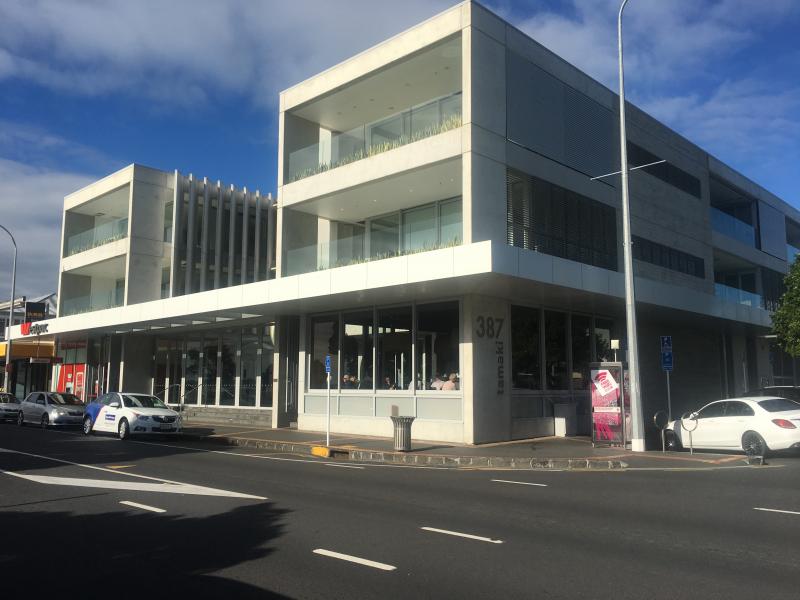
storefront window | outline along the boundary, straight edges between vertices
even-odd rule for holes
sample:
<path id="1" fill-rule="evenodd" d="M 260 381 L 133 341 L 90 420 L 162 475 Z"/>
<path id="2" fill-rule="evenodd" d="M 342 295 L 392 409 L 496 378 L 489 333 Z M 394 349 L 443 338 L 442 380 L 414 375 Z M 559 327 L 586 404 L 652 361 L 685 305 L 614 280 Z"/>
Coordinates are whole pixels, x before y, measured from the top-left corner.
<path id="1" fill-rule="evenodd" d="M 546 388 L 552 390 L 568 390 L 567 369 L 567 347 L 566 324 L 566 314 L 561 312 L 545 311 L 545 332 Z"/>
<path id="2" fill-rule="evenodd" d="M 611 345 L 613 322 L 609 320 L 601 319 L 595 319 L 594 341 L 595 343 L 595 355 L 597 361 L 612 361 L 614 358 L 614 353 L 611 349 Z"/>
<path id="3" fill-rule="evenodd" d="M 372 310 L 343 314 L 342 364 L 341 373 L 341 389 L 354 389 L 373 390 L 373 337 L 374 333 L 373 314 Z"/>
<path id="4" fill-rule="evenodd" d="M 459 338 L 459 309 L 458 302 L 445 302 L 436 304 L 418 305 L 417 310 L 416 353 L 416 390 L 443 390 L 449 391 L 460 389 Z"/>
<path id="5" fill-rule="evenodd" d="M 201 356 L 202 348 L 202 342 L 198 339 L 188 339 L 186 343 L 186 349 L 184 367 L 184 372 L 185 384 L 183 400 L 183 404 L 196 404 L 198 399 L 198 387 L 200 383 Z"/>
<path id="6" fill-rule="evenodd" d="M 572 315 L 571 326 L 572 370 L 572 390 L 583 390 L 588 389 L 589 373 L 589 364 L 591 361 L 591 348 L 592 340 L 591 317 L 582 315 Z"/>
<path id="7" fill-rule="evenodd" d="M 216 401 L 217 358 L 218 349 L 217 345 L 217 336 L 204 338 L 203 353 L 204 353 L 203 368 L 203 380 L 201 402 L 206 405 L 214 405 Z"/>
<path id="8" fill-rule="evenodd" d="M 220 357 L 220 376 L 221 380 L 220 391 L 220 405 L 227 406 L 233 406 L 235 402 L 236 374 L 236 367 L 237 361 L 236 352 L 238 344 L 237 332 L 229 331 L 224 332 L 221 340 Z"/>
<path id="9" fill-rule="evenodd" d="M 249 407 L 255 406 L 256 386 L 256 377 L 260 370 L 260 365 L 258 352 L 259 346 L 259 337 L 257 328 L 243 328 L 241 336 L 241 352 L 240 363 L 241 367 L 240 378 L 239 405 Z"/>
<path id="10" fill-rule="evenodd" d="M 339 344 L 338 319 L 336 315 L 311 318 L 309 330 L 310 334 L 309 347 L 309 366 L 308 373 L 309 389 L 327 389 L 325 363 L 326 356 L 330 356 L 331 364 L 331 389 L 338 389 L 338 348 Z"/>
<path id="11" fill-rule="evenodd" d="M 385 390 L 400 389 L 409 389 L 412 381 L 411 346 L 412 313 L 411 306 L 385 309 L 378 311 L 378 377 L 376 388 Z"/>
<path id="12" fill-rule="evenodd" d="M 541 389 L 540 362 L 540 309 L 512 305 L 511 310 L 512 365 L 512 387 L 519 389 Z"/>
<path id="13" fill-rule="evenodd" d="M 259 403 L 261 407 L 271 407 L 273 398 L 273 372 L 274 350 L 274 324 L 270 324 L 265 326 L 262 333 L 261 356 L 261 391 Z"/>

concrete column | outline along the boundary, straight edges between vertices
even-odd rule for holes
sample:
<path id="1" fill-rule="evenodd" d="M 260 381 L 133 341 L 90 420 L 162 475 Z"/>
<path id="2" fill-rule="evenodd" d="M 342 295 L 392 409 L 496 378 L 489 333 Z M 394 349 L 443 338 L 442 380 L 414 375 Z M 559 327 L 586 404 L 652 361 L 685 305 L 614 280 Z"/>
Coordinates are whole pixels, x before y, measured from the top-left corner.
<path id="1" fill-rule="evenodd" d="M 217 213 L 215 237 L 215 252 L 214 263 L 215 267 L 214 274 L 214 281 L 213 285 L 214 289 L 219 289 L 221 280 L 221 266 L 222 268 L 221 258 L 222 254 L 221 249 L 222 229 L 224 202 L 224 197 L 225 193 L 221 181 L 218 180 L 216 184 L 217 206 Z"/>
<path id="2" fill-rule="evenodd" d="M 254 233 L 255 237 L 254 244 L 254 274 L 253 281 L 260 281 L 261 254 L 262 249 L 261 244 L 262 210 L 262 199 L 259 191 L 257 189 L 255 196 L 255 224 Z"/>
<path id="3" fill-rule="evenodd" d="M 237 194 L 233 185 L 230 185 L 230 209 L 229 232 L 228 281 L 227 285 L 231 287 L 234 283 L 235 247 L 236 249 L 235 238 L 235 228 L 237 213 Z"/>
<path id="4" fill-rule="evenodd" d="M 203 178 L 203 209 L 201 239 L 201 254 L 200 291 L 204 291 L 208 289 L 206 283 L 206 276 L 208 264 L 209 234 L 210 200 L 210 186 L 207 178 Z"/>
<path id="5" fill-rule="evenodd" d="M 187 222 L 187 237 L 186 260 L 185 287 L 184 293 L 188 294 L 193 292 L 192 285 L 192 278 L 194 259 L 195 230 L 194 226 L 196 211 L 196 183 L 192 173 L 189 176 L 189 194 Z"/>
<path id="6" fill-rule="evenodd" d="M 240 282 L 243 284 L 248 282 L 247 270 L 248 260 L 247 260 L 249 236 L 249 206 L 252 198 L 252 194 L 248 193 L 247 188 L 245 187 L 242 194 L 243 202 L 242 225 L 241 258 L 241 278 Z"/>
<path id="7" fill-rule="evenodd" d="M 276 247 L 276 234 L 277 210 L 275 205 L 272 201 L 272 196 L 268 192 L 267 199 L 267 237 L 266 260 L 266 279 L 270 279 L 270 270 L 275 257 Z"/>
<path id="8" fill-rule="evenodd" d="M 174 174 L 173 219 L 173 229 L 170 286 L 170 297 L 177 295 L 178 290 L 177 275 L 179 271 L 180 261 L 181 233 L 181 225 L 183 218 L 183 176 L 176 170 Z"/>

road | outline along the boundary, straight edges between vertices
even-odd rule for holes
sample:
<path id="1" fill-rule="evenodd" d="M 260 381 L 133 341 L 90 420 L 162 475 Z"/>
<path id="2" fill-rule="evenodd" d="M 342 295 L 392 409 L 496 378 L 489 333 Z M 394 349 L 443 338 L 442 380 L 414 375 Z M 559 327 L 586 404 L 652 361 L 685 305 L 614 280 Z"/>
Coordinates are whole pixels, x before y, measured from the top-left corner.
<path id="1" fill-rule="evenodd" d="M 4 598 L 57 596 L 61 598 L 137 597 L 260 598 L 704 598 L 797 598 L 800 581 L 800 458 L 775 459 L 768 468 L 726 468 L 698 471 L 564 472 L 474 471 L 352 464 L 179 441 L 128 442 L 77 433 L 0 424 L 0 589 Z"/>

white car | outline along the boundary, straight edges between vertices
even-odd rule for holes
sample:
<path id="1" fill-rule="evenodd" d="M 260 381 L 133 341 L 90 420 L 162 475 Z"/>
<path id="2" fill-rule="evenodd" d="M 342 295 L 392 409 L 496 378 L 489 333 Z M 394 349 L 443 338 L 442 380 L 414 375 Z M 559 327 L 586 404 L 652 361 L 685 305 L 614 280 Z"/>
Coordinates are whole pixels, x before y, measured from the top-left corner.
<path id="1" fill-rule="evenodd" d="M 117 434 L 123 441 L 132 435 L 147 434 L 174 434 L 180 432 L 181 421 L 178 413 L 166 406 L 162 400 L 153 395 L 121 392 L 112 392 L 101 396 L 87 406 L 83 424 L 83 433 L 88 435 L 94 432 L 108 432 Z"/>
<path id="2" fill-rule="evenodd" d="M 39 391 L 30 393 L 21 403 L 18 413 L 17 423 L 22 427 L 27 423 L 37 424 L 44 428 L 51 426 L 74 425 L 80 424 L 83 420 L 85 405 L 80 398 L 70 393 L 52 392 Z"/>
<path id="3" fill-rule="evenodd" d="M 689 430 L 691 428 L 691 443 L 694 448 L 722 450 L 742 450 L 749 454 L 763 455 L 772 450 L 781 450 L 800 447 L 800 403 L 788 399 L 771 396 L 735 398 L 712 402 L 682 420 L 676 420 L 669 423 L 665 432 L 667 447 L 674 451 L 690 445 Z"/>

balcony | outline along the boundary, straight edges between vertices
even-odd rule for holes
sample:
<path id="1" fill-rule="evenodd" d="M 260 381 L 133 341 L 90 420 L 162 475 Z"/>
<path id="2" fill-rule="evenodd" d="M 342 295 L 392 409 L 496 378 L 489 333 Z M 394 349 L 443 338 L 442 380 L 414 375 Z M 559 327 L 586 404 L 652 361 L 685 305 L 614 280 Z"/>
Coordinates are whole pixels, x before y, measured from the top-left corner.
<path id="1" fill-rule="evenodd" d="M 755 230 L 753 226 L 740 220 L 725 212 L 712 206 L 711 209 L 711 219 L 712 229 L 717 232 L 737 240 L 751 247 L 756 247 L 756 243 Z"/>
<path id="2" fill-rule="evenodd" d="M 462 95 L 460 91 L 406 109 L 374 122 L 361 125 L 343 132 L 333 132 L 324 140 L 289 153 L 286 184 L 314 175 L 460 127 L 462 123 Z"/>
<path id="3" fill-rule="evenodd" d="M 65 246 L 65 257 L 71 256 L 91 249 L 126 237 L 128 229 L 128 219 L 125 217 L 108 222 L 88 230 L 71 236 L 67 238 Z"/>
<path id="4" fill-rule="evenodd" d="M 727 302 L 739 304 L 756 308 L 764 308 L 764 301 L 761 295 L 725 285 L 719 283 L 715 283 L 715 295 Z"/>
<path id="5" fill-rule="evenodd" d="M 122 295 L 119 290 L 113 291 L 110 290 L 64 300 L 61 309 L 61 316 L 67 316 L 122 306 Z"/>

